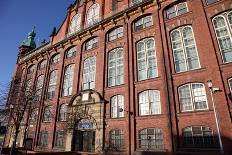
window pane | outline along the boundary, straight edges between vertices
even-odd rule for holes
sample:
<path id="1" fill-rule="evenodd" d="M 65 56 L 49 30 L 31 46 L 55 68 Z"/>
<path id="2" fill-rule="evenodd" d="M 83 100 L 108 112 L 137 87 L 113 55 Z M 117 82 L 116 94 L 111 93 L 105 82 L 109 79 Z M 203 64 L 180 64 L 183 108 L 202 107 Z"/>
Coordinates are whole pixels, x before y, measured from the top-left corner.
<path id="1" fill-rule="evenodd" d="M 217 38 L 219 46 L 221 51 L 223 62 L 232 62 L 232 40 L 231 33 L 232 33 L 230 29 L 228 28 L 232 25 L 229 24 L 229 26 L 226 21 L 227 19 L 224 17 L 220 15 L 213 19 L 213 22 Z M 228 14 L 228 23 L 231 23 L 231 15 L 229 16 Z"/>
<path id="2" fill-rule="evenodd" d="M 70 64 L 72 65 L 68 65 L 65 70 L 64 76 L 63 91 L 63 96 L 67 96 L 72 95 L 72 87 L 73 83 L 74 69 L 74 64 Z"/>
<path id="3" fill-rule="evenodd" d="M 95 87 L 95 80 L 96 64 L 96 57 L 94 56 L 95 57 L 91 57 L 85 60 L 84 62 L 83 77 L 83 90 L 90 89 L 94 89 Z"/>
<path id="4" fill-rule="evenodd" d="M 118 95 L 111 98 L 111 117 L 113 118 L 117 118 L 124 117 L 124 97 L 122 95 Z"/>

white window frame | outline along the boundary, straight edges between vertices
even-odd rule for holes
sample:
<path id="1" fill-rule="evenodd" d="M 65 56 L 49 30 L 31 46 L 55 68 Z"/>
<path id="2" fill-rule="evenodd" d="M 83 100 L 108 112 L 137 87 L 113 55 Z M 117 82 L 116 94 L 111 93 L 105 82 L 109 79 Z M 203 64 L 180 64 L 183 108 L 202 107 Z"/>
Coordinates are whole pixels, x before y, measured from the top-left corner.
<path id="1" fill-rule="evenodd" d="M 232 23 L 230 23 L 228 17 L 230 13 L 232 17 L 232 11 L 228 11 L 228 12 L 223 13 L 214 17 L 212 20 L 213 25 L 215 33 L 217 40 L 218 45 L 220 50 L 220 52 L 222 59 L 223 63 L 228 63 L 232 62 L 232 59 L 228 61 L 226 61 L 223 55 L 222 51 L 222 47 L 221 47 L 219 39 L 221 38 L 225 38 L 225 36 L 221 37 L 218 36 L 217 31 L 219 29 L 223 29 L 221 28 L 225 27 L 225 29 L 226 29 L 228 33 L 227 35 L 229 38 L 232 45 Z M 215 20 L 217 20 L 215 19 L 219 17 L 222 17 L 226 25 L 224 26 L 219 28 L 215 28 L 214 21 Z M 228 51 L 232 53 L 232 48 L 231 51 Z"/>
<path id="2" fill-rule="evenodd" d="M 68 104 L 62 104 L 60 105 L 59 114 L 59 121 L 67 121 L 68 115 Z"/>
<path id="3" fill-rule="evenodd" d="M 83 73 L 82 88 L 84 90 L 90 89 L 94 89 L 95 87 L 96 66 L 96 56 L 91 56 L 93 57 L 90 57 L 86 59 L 85 59 L 83 67 Z M 93 63 L 95 64 L 92 64 Z"/>
<path id="4" fill-rule="evenodd" d="M 167 19 L 171 19 L 186 13 L 189 11 L 188 8 L 187 2 L 183 2 L 176 4 L 171 7 L 170 8 L 166 10 L 166 15 Z M 184 4 L 185 5 L 184 9 L 185 8 L 186 8 L 186 12 L 182 13 L 180 13 L 180 10 L 181 10 L 184 8 L 181 9 L 180 8 L 181 5 Z M 173 16 L 169 17 L 170 15 L 171 14 L 175 14 Z"/>
<path id="5" fill-rule="evenodd" d="M 77 14 L 75 15 L 74 15 L 71 21 L 69 28 L 69 33 L 70 35 L 76 33 L 74 32 L 78 32 L 81 28 L 81 14 Z"/>
<path id="6" fill-rule="evenodd" d="M 85 50 L 90 50 L 97 47 L 98 42 L 98 38 L 96 37 L 93 38 L 89 40 L 85 43 Z"/>
<path id="7" fill-rule="evenodd" d="M 76 46 L 71 48 L 67 51 L 66 52 L 66 58 L 70 58 L 75 56 L 76 54 Z"/>
<path id="8" fill-rule="evenodd" d="M 48 99 L 52 99 L 54 96 L 56 88 L 57 78 L 57 70 L 54 70 L 50 72 L 50 75 L 48 88 L 47 97 Z M 49 97 L 49 93 L 51 93 L 51 98 Z"/>
<path id="9" fill-rule="evenodd" d="M 146 80 L 149 79 L 158 77 L 158 67 L 157 63 L 156 48 L 155 42 L 154 38 L 145 38 L 136 43 L 137 63 L 137 77 L 138 81 Z M 145 70 L 146 75 L 145 78 L 139 76 L 142 75 L 143 77 L 143 73 L 144 69 L 140 68 L 141 67 L 140 63 L 141 63 L 145 60 L 146 65 Z M 156 65 L 151 68 L 150 68 L 149 66 L 149 59 L 154 59 L 154 63 Z M 151 40 L 152 42 L 153 40 L 153 48 L 148 48 L 147 46 L 147 42 Z M 140 43 L 143 43 L 144 49 L 144 50 L 139 51 L 139 47 L 138 47 Z M 154 71 L 154 76 L 150 76 L 149 72 L 150 70 L 151 69 Z M 149 56 L 149 50 L 154 50 L 154 54 Z M 143 55 L 143 53 L 145 53 L 145 57 L 143 57 L 139 58 L 139 55 Z"/>
<path id="10" fill-rule="evenodd" d="M 201 68 L 201 66 L 199 58 L 198 51 L 195 39 L 194 33 L 192 27 L 193 26 L 185 26 L 172 30 L 172 32 L 170 34 L 171 42 L 172 46 L 173 56 L 175 68 L 175 70 L 177 73 L 184 72 L 192 70 L 195 70 Z M 195 68 L 190 69 L 190 64 L 189 66 L 188 59 L 192 57 L 188 57 L 187 55 L 187 52 L 186 48 L 193 46 L 195 47 L 196 57 L 194 58 L 197 58 L 197 62 L 199 66 Z M 176 59 L 178 61 L 179 61 L 175 55 L 176 55 L 175 52 L 177 50 L 179 50 L 182 49 L 183 58 L 185 58 L 181 61 L 184 61 L 185 68 L 186 69 L 177 71 Z M 188 39 L 192 37 L 185 37 L 184 39 L 183 35 L 183 30 L 186 28 L 190 28 L 192 32 L 193 44 L 189 45 L 185 45 L 187 44 L 183 40 L 187 38 Z M 176 41 L 178 40 L 173 41 L 172 35 L 175 31 L 179 33 L 180 35 L 180 40 L 179 38 L 181 45 L 181 47 L 177 48 L 174 49 L 174 43 L 178 42 Z"/>
<path id="11" fill-rule="evenodd" d="M 208 106 L 207 95 L 205 89 L 205 85 L 203 83 L 188 83 L 186 84 L 185 84 L 179 87 L 178 88 L 179 99 L 180 109 L 181 112 L 186 112 L 195 111 L 208 110 Z M 197 109 L 195 107 L 196 102 L 194 101 L 196 96 L 193 95 L 193 86 L 194 84 L 197 85 L 201 85 L 203 90 L 202 94 L 203 93 L 205 94 L 201 95 L 201 97 L 203 96 L 205 97 L 206 107 L 207 108 Z M 190 86 L 188 87 L 189 92 L 187 93 L 190 93 L 191 104 L 192 109 L 188 110 L 180 108 L 182 107 L 181 99 L 183 99 L 183 98 L 180 93 L 180 89 L 186 86 Z M 199 97 L 198 95 L 197 97 Z"/>
<path id="12" fill-rule="evenodd" d="M 142 92 L 141 91 L 138 95 L 139 101 L 139 116 L 153 115 L 157 115 L 161 114 L 161 108 L 160 91 L 158 90 L 146 90 Z M 153 111 L 152 107 L 153 109 L 155 106 L 155 111 Z"/>
<path id="13" fill-rule="evenodd" d="M 153 20 L 152 15 L 149 15 L 145 16 L 137 20 L 134 24 L 134 29 L 136 32 L 141 31 L 141 30 L 151 26 L 153 25 Z M 149 19 L 148 18 L 150 19 L 149 22 L 145 22 Z M 148 25 L 147 24 L 147 23 L 152 23 Z"/>
<path id="14" fill-rule="evenodd" d="M 124 117 L 124 96 L 122 95 L 117 95 L 112 97 L 111 98 L 111 118 L 120 118 Z"/>
<path id="15" fill-rule="evenodd" d="M 69 65 L 65 67 L 64 75 L 63 86 L 62 95 L 64 96 L 68 96 L 72 95 L 73 78 L 74 76 L 74 69 L 75 65 L 73 64 L 69 64 Z"/>
<path id="16" fill-rule="evenodd" d="M 232 95 L 232 78 L 230 78 L 229 80 L 228 78 L 229 88 Z"/>
<path id="17" fill-rule="evenodd" d="M 117 48 L 112 50 L 108 53 L 108 86 L 110 87 L 118 85 L 124 84 L 124 53 L 123 48 L 119 47 L 121 48 Z M 113 76 L 110 74 L 114 74 L 112 73 L 115 72 L 115 75 Z M 114 55 L 114 58 L 111 59 L 111 56 Z M 121 57 L 119 57 L 119 55 L 121 52 Z M 121 68 L 121 74 L 119 74 L 120 70 Z"/>
<path id="18" fill-rule="evenodd" d="M 40 101 L 41 100 L 42 92 L 43 87 L 44 79 L 45 76 L 43 74 L 37 77 L 36 88 L 36 97 L 37 101 Z"/>
<path id="19" fill-rule="evenodd" d="M 96 3 L 92 5 L 89 9 L 86 15 L 86 25 L 87 27 L 91 26 L 100 21 L 100 7 L 98 3 Z"/>
<path id="20" fill-rule="evenodd" d="M 123 35 L 123 27 L 122 26 L 117 28 L 116 28 L 110 31 L 108 35 L 108 41 L 112 41 L 117 39 L 123 37 L 124 33 Z"/>

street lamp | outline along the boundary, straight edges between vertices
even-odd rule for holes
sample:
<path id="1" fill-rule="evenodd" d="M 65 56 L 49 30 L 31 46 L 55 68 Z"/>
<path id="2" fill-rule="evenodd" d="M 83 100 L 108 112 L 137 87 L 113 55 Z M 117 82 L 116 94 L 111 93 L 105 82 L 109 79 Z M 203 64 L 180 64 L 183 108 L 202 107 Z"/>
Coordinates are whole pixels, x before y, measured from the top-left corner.
<path id="1" fill-rule="evenodd" d="M 219 139 L 219 143 L 221 152 L 223 155 L 224 153 L 221 137 L 220 130 L 219 128 L 218 117 L 216 110 L 216 108 L 214 98 L 214 93 L 218 91 L 220 91 L 220 89 L 218 88 L 214 88 L 212 82 L 212 80 L 209 80 L 207 81 L 208 87 L 210 90 L 211 96 L 213 107 L 214 114 L 216 125 L 218 135 Z"/>

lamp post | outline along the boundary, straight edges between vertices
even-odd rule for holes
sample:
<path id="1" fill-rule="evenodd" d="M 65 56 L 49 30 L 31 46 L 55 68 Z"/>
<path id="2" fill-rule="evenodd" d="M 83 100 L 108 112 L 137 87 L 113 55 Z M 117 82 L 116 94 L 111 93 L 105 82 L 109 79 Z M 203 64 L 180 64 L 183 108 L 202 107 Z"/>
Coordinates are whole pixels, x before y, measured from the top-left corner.
<path id="1" fill-rule="evenodd" d="M 211 96 L 213 107 L 214 114 L 216 126 L 219 140 L 220 150 L 223 155 L 224 153 L 221 137 L 220 130 L 218 121 L 218 117 L 215 104 L 214 98 L 214 94 L 215 92 L 221 90 L 218 88 L 214 88 L 212 82 L 212 80 L 209 80 L 207 81 L 208 87 L 210 90 Z"/>

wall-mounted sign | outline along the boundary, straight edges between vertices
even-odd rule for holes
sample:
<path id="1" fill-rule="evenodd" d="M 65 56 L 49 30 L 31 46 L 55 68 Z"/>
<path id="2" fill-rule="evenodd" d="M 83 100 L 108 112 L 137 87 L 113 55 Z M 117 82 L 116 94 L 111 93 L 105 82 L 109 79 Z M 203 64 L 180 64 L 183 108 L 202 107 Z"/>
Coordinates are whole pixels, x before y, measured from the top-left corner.
<path id="1" fill-rule="evenodd" d="M 93 129 L 93 121 L 88 119 L 82 119 L 78 124 L 78 129 L 82 129 L 80 130 L 87 129 Z"/>

